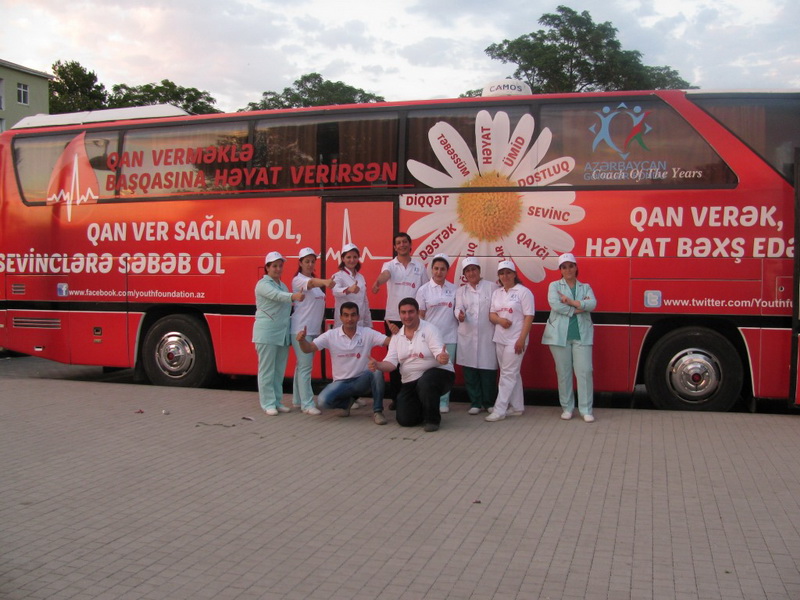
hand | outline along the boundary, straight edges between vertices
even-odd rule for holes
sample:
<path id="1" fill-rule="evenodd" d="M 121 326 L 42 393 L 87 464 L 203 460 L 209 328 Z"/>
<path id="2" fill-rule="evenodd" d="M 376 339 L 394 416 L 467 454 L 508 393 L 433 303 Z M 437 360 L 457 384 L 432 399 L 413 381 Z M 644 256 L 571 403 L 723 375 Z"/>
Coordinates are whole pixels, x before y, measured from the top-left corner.
<path id="1" fill-rule="evenodd" d="M 522 354 L 525 350 L 525 341 L 521 340 L 517 340 L 514 347 L 516 355 L 517 354 Z"/>
<path id="2" fill-rule="evenodd" d="M 334 287 L 335 283 L 334 279 L 330 278 L 332 279 L 323 280 L 324 282 L 324 287 L 330 289 Z"/>
<path id="3" fill-rule="evenodd" d="M 355 283 L 348 288 L 344 291 L 348 294 L 355 294 L 359 292 L 360 291 L 360 287 L 356 284 Z"/>
<path id="4" fill-rule="evenodd" d="M 457 319 L 460 322 L 464 322 L 466 316 L 463 310 L 460 310 L 458 314 Z"/>
<path id="5" fill-rule="evenodd" d="M 374 358 L 371 357 L 368 362 L 368 368 L 371 372 L 375 372 L 379 369 L 377 369 L 377 364 Z"/>
<path id="6" fill-rule="evenodd" d="M 502 328 L 507 329 L 511 327 L 512 323 L 509 319 L 503 318 L 499 318 L 498 323 Z"/>
<path id="7" fill-rule="evenodd" d="M 439 364 L 445 365 L 449 363 L 450 358 L 448 353 L 444 349 L 437 357 L 437 362 L 438 360 Z"/>
<path id="8" fill-rule="evenodd" d="M 299 331 L 296 335 L 296 339 L 299 343 L 306 339 L 307 333 L 307 326 L 304 326 L 303 330 Z"/>
<path id="9" fill-rule="evenodd" d="M 400 329 L 397 325 L 388 320 L 384 322 L 392 335 L 396 335 L 399 333 Z"/>
<path id="10" fill-rule="evenodd" d="M 298 292 L 293 294 L 292 293 L 291 299 L 294 301 L 300 302 L 304 301 L 306 295 L 302 292 Z"/>
<path id="11" fill-rule="evenodd" d="M 372 288 L 372 292 L 375 294 L 377 294 L 380 288 L 380 286 L 377 282 L 373 284 Z"/>

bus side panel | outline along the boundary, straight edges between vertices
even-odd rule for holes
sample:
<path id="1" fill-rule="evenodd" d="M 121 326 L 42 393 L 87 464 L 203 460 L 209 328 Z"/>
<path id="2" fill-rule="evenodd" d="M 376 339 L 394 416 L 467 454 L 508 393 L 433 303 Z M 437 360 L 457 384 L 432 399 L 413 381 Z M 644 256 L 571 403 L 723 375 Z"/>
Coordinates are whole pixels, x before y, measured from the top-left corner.
<path id="1" fill-rule="evenodd" d="M 72 273 L 62 278 L 69 282 L 70 313 L 69 314 L 71 363 L 78 364 L 102 365 L 112 367 L 129 367 L 133 364 L 130 360 L 128 351 L 127 302 L 125 275 L 117 270 L 111 270 L 101 278 L 95 273 Z"/>
<path id="2" fill-rule="evenodd" d="M 70 363 L 68 298 L 63 275 L 28 275 L 8 274 L 6 278 L 8 303 L 9 309 L 7 314 L 8 328 L 7 337 L 8 349 L 65 363 Z M 17 302 L 30 306 L 35 302 L 35 308 L 14 308 Z"/>
<path id="3" fill-rule="evenodd" d="M 789 387 L 789 372 L 786 357 L 791 356 L 791 331 L 778 329 L 762 329 L 760 338 L 761 350 L 758 366 L 758 376 L 756 381 L 755 396 L 763 398 L 786 398 Z"/>

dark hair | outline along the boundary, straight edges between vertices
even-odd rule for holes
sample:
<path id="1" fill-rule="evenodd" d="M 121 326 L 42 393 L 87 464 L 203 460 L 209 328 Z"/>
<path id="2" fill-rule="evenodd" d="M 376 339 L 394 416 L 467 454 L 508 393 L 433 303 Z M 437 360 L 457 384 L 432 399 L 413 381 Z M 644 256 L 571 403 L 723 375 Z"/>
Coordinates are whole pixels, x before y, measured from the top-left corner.
<path id="1" fill-rule="evenodd" d="M 419 312 L 419 305 L 415 298 L 411 297 L 406 297 L 400 301 L 398 305 L 398 309 L 404 306 L 410 305 L 414 307 Z"/>
<path id="2" fill-rule="evenodd" d="M 431 265 L 432 267 L 437 261 L 442 262 L 446 264 L 448 271 L 450 267 L 450 266 L 449 262 L 443 258 L 441 257 L 437 257 L 432 260 Z"/>
<path id="3" fill-rule="evenodd" d="M 298 262 L 298 268 L 296 274 L 301 274 L 302 270 L 301 262 L 302 262 L 302 257 Z M 303 257 L 304 258 L 307 256 L 312 256 L 311 254 L 307 254 L 307 255 Z M 312 276 L 313 278 L 314 274 L 312 271 Z M 316 260 L 316 255 L 315 258 Z"/>
<path id="4" fill-rule="evenodd" d="M 355 309 L 357 315 L 358 313 L 359 315 L 359 308 L 357 304 L 353 302 L 349 301 L 342 303 L 342 305 L 340 305 L 339 314 L 341 316 L 344 309 Z"/>
<path id="5" fill-rule="evenodd" d="M 360 259 L 360 251 L 356 248 L 349 250 L 341 255 L 342 260 L 340 262 L 339 266 L 339 270 L 345 270 L 345 264 L 343 259 L 344 255 L 350 252 L 356 252 Z M 360 260 L 355 267 L 355 271 L 359 273 L 361 266 Z"/>
<path id="6" fill-rule="evenodd" d="M 516 271 L 512 271 L 514 274 L 514 285 L 517 285 L 521 283 L 521 281 L 517 275 Z M 499 273 L 497 282 L 502 288 L 502 284 L 500 282 L 499 277 Z"/>

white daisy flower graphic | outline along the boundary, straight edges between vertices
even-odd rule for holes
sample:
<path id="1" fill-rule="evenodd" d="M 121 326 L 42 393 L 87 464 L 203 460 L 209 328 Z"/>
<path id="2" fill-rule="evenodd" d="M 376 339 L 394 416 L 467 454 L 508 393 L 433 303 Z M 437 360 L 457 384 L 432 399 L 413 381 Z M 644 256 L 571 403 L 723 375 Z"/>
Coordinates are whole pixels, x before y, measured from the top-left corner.
<path id="1" fill-rule="evenodd" d="M 552 138 L 549 128 L 544 128 L 534 142 L 534 119 L 530 114 L 522 115 L 512 134 L 508 114 L 501 111 L 493 117 L 485 110 L 478 113 L 475 126 L 476 157 L 461 135 L 447 122 L 438 122 L 429 130 L 428 139 L 445 173 L 413 159 L 408 161 L 408 169 L 419 181 L 432 188 L 551 186 L 562 189 L 542 192 L 476 192 L 436 196 L 404 195 L 401 199 L 401 208 L 406 211 L 430 213 L 416 220 L 407 231 L 418 242 L 417 253 L 424 260 L 439 252 L 459 257 L 474 256 L 480 260 L 485 277 L 492 277 L 499 257 L 513 257 L 521 273 L 532 282 L 544 280 L 545 268 L 557 270 L 557 255 L 573 250 L 574 238 L 559 227 L 579 223 L 585 216 L 584 208 L 572 205 L 576 192 L 564 189 L 565 185 L 555 183 L 575 169 L 573 157 L 561 157 L 539 165 L 549 148 Z"/>

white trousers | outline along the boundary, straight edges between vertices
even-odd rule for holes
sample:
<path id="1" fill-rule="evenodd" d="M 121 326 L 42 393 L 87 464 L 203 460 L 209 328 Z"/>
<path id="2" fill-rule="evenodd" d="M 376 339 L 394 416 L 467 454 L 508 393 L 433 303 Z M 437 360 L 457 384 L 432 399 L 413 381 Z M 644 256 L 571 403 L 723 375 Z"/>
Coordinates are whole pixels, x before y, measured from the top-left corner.
<path id="1" fill-rule="evenodd" d="M 525 353 L 516 354 L 514 344 L 504 345 L 496 343 L 496 353 L 499 369 L 498 395 L 494 405 L 494 413 L 504 417 L 509 409 L 519 412 L 524 411 L 524 401 L 521 371 L 521 364 Z"/>

